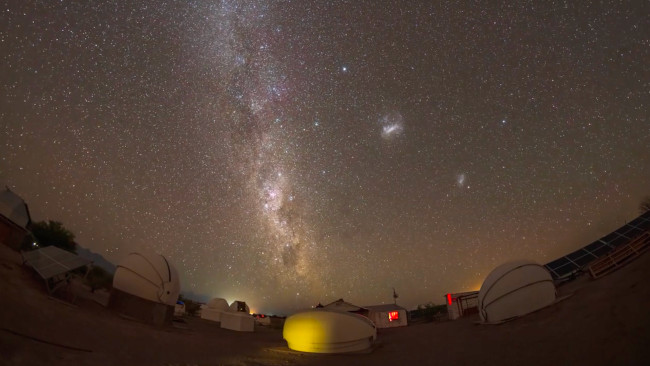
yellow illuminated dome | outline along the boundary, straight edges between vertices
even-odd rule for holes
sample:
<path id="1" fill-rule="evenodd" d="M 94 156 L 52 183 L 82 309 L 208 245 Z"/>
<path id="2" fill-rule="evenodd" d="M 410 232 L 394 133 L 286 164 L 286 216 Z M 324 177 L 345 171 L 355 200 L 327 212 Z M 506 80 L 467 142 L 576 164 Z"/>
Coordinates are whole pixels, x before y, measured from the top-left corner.
<path id="1" fill-rule="evenodd" d="M 297 351 L 316 353 L 337 353 L 356 352 L 369 349 L 376 338 L 376 329 L 373 323 L 367 318 L 357 314 L 320 309 L 316 309 L 294 314 L 286 319 L 283 330 L 283 337 L 287 342 L 290 349 Z"/>

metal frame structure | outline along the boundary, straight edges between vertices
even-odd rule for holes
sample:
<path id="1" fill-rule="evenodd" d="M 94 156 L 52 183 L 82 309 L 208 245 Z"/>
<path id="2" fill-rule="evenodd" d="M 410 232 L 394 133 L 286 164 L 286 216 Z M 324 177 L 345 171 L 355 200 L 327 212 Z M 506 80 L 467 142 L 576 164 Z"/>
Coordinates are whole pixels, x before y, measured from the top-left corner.
<path id="1" fill-rule="evenodd" d="M 23 264 L 26 264 L 33 268 L 45 282 L 50 297 L 54 292 L 67 283 L 71 277 L 71 272 L 76 269 L 92 264 L 92 261 L 72 253 L 53 246 L 49 246 L 31 251 L 25 251 L 21 252 L 23 259 Z M 89 271 L 89 267 L 85 272 L 84 279 Z"/>
<path id="2" fill-rule="evenodd" d="M 635 219 L 609 234 L 593 242 L 586 246 L 553 261 L 545 265 L 551 274 L 554 280 L 564 280 L 575 276 L 579 274 L 590 264 L 597 259 L 608 254 L 617 248 L 629 243 L 645 233 L 650 231 L 650 210 Z"/>

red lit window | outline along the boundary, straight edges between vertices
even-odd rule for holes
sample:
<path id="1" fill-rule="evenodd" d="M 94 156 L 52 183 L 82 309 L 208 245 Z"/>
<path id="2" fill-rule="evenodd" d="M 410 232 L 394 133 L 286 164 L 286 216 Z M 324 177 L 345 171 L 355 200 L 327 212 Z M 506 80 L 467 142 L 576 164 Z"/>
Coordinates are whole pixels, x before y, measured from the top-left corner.
<path id="1" fill-rule="evenodd" d="M 391 321 L 399 319 L 399 315 L 398 311 L 392 311 L 388 313 L 388 317 L 389 321 Z"/>
<path id="2" fill-rule="evenodd" d="M 451 305 L 452 303 L 452 297 L 450 293 L 448 293 L 447 296 L 448 304 Z"/>

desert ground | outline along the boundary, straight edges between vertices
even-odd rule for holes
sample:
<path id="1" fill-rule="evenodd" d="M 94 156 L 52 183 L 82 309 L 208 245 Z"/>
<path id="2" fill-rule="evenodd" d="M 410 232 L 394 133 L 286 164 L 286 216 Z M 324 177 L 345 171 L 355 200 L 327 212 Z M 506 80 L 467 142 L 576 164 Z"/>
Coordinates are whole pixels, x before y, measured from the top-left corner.
<path id="1" fill-rule="evenodd" d="M 598 280 L 584 276 L 559 288 L 559 296 L 572 295 L 564 300 L 530 315 L 499 325 L 479 325 L 477 316 L 454 321 L 433 322 L 379 331 L 377 341 L 371 352 L 356 354 L 330 355 L 305 354 L 289 350 L 279 328 L 257 327 L 254 333 L 240 333 L 219 328 L 218 324 L 190 317 L 172 327 L 160 328 L 125 319 L 84 296 L 77 298 L 74 306 L 49 298 L 43 283 L 31 269 L 23 266 L 20 254 L 0 244 L 0 292 L 2 296 L 2 309 L 0 313 L 0 365 L 9 365 L 319 365 L 599 365 L 650 365 L 650 254 L 645 254 L 625 267 Z"/>

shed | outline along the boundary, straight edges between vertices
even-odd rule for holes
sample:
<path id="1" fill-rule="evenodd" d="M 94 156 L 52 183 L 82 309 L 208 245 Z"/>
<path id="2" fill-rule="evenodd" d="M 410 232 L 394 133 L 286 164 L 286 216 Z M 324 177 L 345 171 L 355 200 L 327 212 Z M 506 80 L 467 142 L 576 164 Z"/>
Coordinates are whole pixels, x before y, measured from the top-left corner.
<path id="1" fill-rule="evenodd" d="M 469 291 L 471 292 L 449 293 L 445 295 L 447 307 L 447 312 L 450 320 L 454 320 L 467 315 L 476 314 L 478 311 L 478 291 Z"/>
<path id="2" fill-rule="evenodd" d="M 13 192 L 8 187 L 0 193 L 0 241 L 15 250 L 20 250 L 25 238 L 29 234 L 28 229 L 31 224 L 31 219 L 28 207 L 24 200 Z"/>
<path id="3" fill-rule="evenodd" d="M 478 297 L 478 309 L 482 321 L 488 323 L 497 323 L 530 313 L 553 303 L 556 298 L 556 289 L 549 271 L 543 266 L 533 261 L 527 260 L 519 260 L 503 264 L 496 268 L 487 276 L 480 289 Z"/>
<path id="4" fill-rule="evenodd" d="M 377 328 L 388 328 L 404 326 L 408 326 L 408 313 L 406 309 L 396 304 L 383 304 L 381 305 L 365 306 L 368 311 L 368 318 L 372 320 Z"/>
<path id="5" fill-rule="evenodd" d="M 186 313 L 186 307 L 183 301 L 177 301 L 176 306 L 175 304 L 174 316 L 179 317 L 181 317 L 185 315 Z"/>
<path id="6" fill-rule="evenodd" d="M 237 312 L 230 311 L 221 313 L 221 328 L 226 329 L 245 332 L 253 332 L 255 320 L 253 316 L 247 313 L 241 312 Z"/>
<path id="7" fill-rule="evenodd" d="M 148 323 L 157 325 L 170 324 L 180 291 L 180 282 L 178 274 L 175 268 L 164 256 L 157 254 L 131 253 L 118 264 L 114 277 L 109 306 L 126 316 Z"/>

